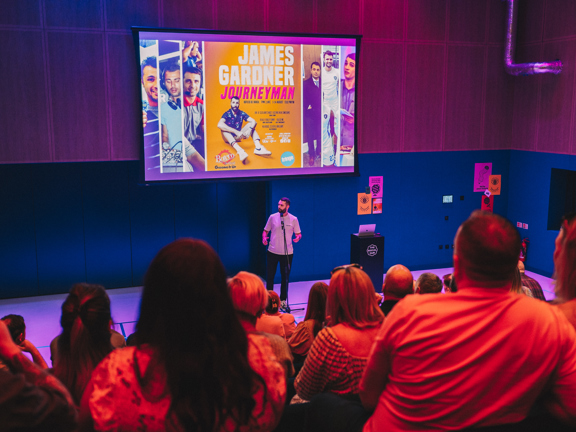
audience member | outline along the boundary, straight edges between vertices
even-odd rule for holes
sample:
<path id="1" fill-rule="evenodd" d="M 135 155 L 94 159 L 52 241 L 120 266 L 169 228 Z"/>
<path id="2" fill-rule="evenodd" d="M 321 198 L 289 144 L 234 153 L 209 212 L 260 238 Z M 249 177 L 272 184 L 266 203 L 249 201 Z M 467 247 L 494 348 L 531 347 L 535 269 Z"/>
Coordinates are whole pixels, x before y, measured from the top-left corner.
<path id="1" fill-rule="evenodd" d="M 443 284 L 439 277 L 433 273 L 425 272 L 420 275 L 416 282 L 415 293 L 422 294 L 437 293 L 441 293 Z"/>
<path id="2" fill-rule="evenodd" d="M 565 217 L 558 235 L 555 242 L 554 260 L 556 284 L 555 291 L 557 305 L 556 306 L 567 318 L 572 325 L 576 328 L 576 214 L 570 214 Z"/>
<path id="3" fill-rule="evenodd" d="M 261 278 L 254 274 L 242 271 L 228 281 L 228 286 L 236 314 L 245 330 L 249 335 L 256 334 L 267 339 L 279 363 L 284 367 L 286 378 L 290 377 L 294 374 L 293 357 L 284 337 L 264 332 L 259 332 L 256 328 L 256 321 L 261 317 L 268 302 L 268 294 Z M 279 326 L 284 330 L 280 320 Z"/>
<path id="4" fill-rule="evenodd" d="M 6 325 L 15 344 L 19 346 L 22 351 L 30 354 L 35 364 L 44 369 L 48 367 L 44 359 L 39 351 L 30 341 L 26 339 L 26 325 L 23 317 L 19 315 L 11 314 L 1 318 L 1 319 Z M 6 368 L 7 366 L 0 361 L 0 368 Z"/>
<path id="5" fill-rule="evenodd" d="M 459 293 L 445 297 L 433 296 L 412 296 L 399 303 L 381 328 L 374 344 L 362 382 L 360 395 L 365 408 L 374 412 L 364 427 L 364 431 L 446 430 L 484 427 L 519 422 L 525 418 L 539 396 L 552 414 L 565 422 L 576 423 L 576 332 L 563 315 L 545 302 L 539 302 L 509 292 L 520 249 L 520 238 L 517 230 L 505 219 L 492 213 L 476 211 L 461 226 L 456 234 L 454 256 L 454 277 L 457 281 Z"/>
<path id="6" fill-rule="evenodd" d="M 543 291 L 539 283 L 534 279 L 530 277 L 525 274 L 525 266 L 523 262 L 519 260 L 517 266 L 521 275 L 522 285 L 528 288 L 531 292 L 533 297 L 541 300 L 546 301 Z"/>
<path id="7" fill-rule="evenodd" d="M 323 282 L 317 282 L 311 286 L 309 293 L 306 314 L 304 320 L 298 324 L 294 333 L 288 341 L 291 350 L 294 356 L 294 364 L 300 364 L 304 361 L 317 334 L 323 327 L 326 317 L 326 301 L 328 289 L 328 285 Z"/>
<path id="8" fill-rule="evenodd" d="M 21 349 L 13 340 L 5 323 L 0 320 L 0 358 L 9 368 L 0 371 L 0 429 L 4 431 L 73 431 L 76 427 L 76 411 L 74 403 L 68 391 L 56 378 L 43 369 L 32 363 L 22 354 Z"/>
<path id="9" fill-rule="evenodd" d="M 53 373 L 69 390 L 78 405 L 94 369 L 100 362 L 113 348 L 110 342 L 110 333 L 109 324 L 111 319 L 109 298 L 103 286 L 80 283 L 73 286 L 68 296 L 62 305 L 61 325 L 63 330 L 57 341 L 57 359 L 54 364 Z"/>
<path id="10" fill-rule="evenodd" d="M 262 332 L 271 334 L 275 334 L 284 338 L 287 339 L 285 331 L 284 325 L 279 315 L 273 315 L 266 313 L 266 310 L 275 308 L 276 312 L 278 312 L 278 308 L 280 301 L 275 304 L 268 291 L 268 296 L 265 311 L 261 316 L 257 318 L 256 325 L 256 330 Z"/>
<path id="11" fill-rule="evenodd" d="M 523 294 L 529 297 L 533 298 L 532 292 L 526 287 L 522 285 L 522 281 L 519 269 L 517 267 L 516 269 L 513 276 L 512 283 L 510 290 L 512 292 L 519 294 Z"/>
<path id="12" fill-rule="evenodd" d="M 395 265 L 390 267 L 386 275 L 383 286 L 383 290 L 384 300 L 380 307 L 385 316 L 386 316 L 399 301 L 408 295 L 414 293 L 414 280 L 410 271 L 404 265 Z"/>
<path id="13" fill-rule="evenodd" d="M 269 290 L 268 293 L 269 297 L 267 306 L 265 312 L 265 314 L 278 317 L 282 320 L 285 336 L 287 340 L 291 337 L 295 330 L 296 326 L 295 318 L 292 314 L 288 313 L 284 313 L 279 310 L 280 303 L 281 305 L 279 294 L 272 290 Z"/>
<path id="14" fill-rule="evenodd" d="M 268 431 L 273 429 L 280 416 L 284 400 L 285 385 L 283 369 L 273 360 L 273 353 L 265 338 L 256 334 L 247 334 L 236 317 L 231 299 L 227 289 L 225 270 L 216 252 L 202 240 L 180 239 L 164 247 L 152 261 L 145 277 L 139 319 L 137 324 L 138 346 L 115 350 L 96 368 L 82 400 L 80 419 L 83 430 L 137 430 Z"/>
<path id="15" fill-rule="evenodd" d="M 384 317 L 376 302 L 373 285 L 368 275 L 360 269 L 351 265 L 337 268 L 333 271 L 328 290 L 326 308 L 330 326 L 320 331 L 314 341 L 303 366 L 294 383 L 298 397 L 304 400 L 310 400 L 314 395 L 325 392 L 346 396 L 357 395 L 359 382 L 365 368 L 370 348 Z"/>
<path id="16" fill-rule="evenodd" d="M 452 274 L 447 274 L 442 277 L 444 290 L 444 293 L 451 293 L 450 286 L 452 279 Z"/>

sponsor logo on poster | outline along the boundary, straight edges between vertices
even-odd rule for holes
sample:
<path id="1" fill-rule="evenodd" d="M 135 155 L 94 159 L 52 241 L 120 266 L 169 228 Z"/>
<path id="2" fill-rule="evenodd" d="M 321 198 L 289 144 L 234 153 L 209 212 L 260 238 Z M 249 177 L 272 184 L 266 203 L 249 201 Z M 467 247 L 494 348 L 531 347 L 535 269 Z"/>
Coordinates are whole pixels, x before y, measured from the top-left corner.
<path id="1" fill-rule="evenodd" d="M 283 165 L 288 167 L 292 165 L 294 165 L 293 164 L 295 160 L 294 154 L 290 152 L 284 152 L 281 157 L 281 161 Z"/>

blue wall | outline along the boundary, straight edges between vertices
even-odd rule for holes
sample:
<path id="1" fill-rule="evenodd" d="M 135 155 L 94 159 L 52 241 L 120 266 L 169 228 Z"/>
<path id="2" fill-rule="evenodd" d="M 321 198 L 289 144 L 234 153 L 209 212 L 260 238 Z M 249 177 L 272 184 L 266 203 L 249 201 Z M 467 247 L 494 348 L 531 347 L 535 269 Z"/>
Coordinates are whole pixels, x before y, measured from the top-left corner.
<path id="1" fill-rule="evenodd" d="M 268 215 L 275 211 L 278 199 L 286 194 L 292 201 L 291 211 L 300 219 L 303 238 L 296 248 L 291 280 L 325 279 L 334 266 L 349 262 L 350 233 L 357 232 L 359 224 L 376 223 L 378 232 L 385 236 L 385 267 L 401 262 L 413 270 L 451 266 L 451 249 L 439 249 L 439 245 L 451 245 L 457 227 L 475 209 L 480 207 L 481 193 L 472 193 L 474 162 L 493 162 L 493 173 L 502 174 L 503 194 L 495 198 L 495 212 L 506 215 L 508 208 L 508 191 L 521 189 L 507 187 L 511 151 L 490 151 L 372 154 L 360 155 L 361 177 L 305 179 L 189 185 L 138 185 L 138 162 L 0 165 L 0 180 L 5 187 L 0 188 L 0 239 L 0 298 L 67 292 L 74 282 L 86 281 L 114 288 L 140 285 L 149 262 L 160 248 L 176 238 L 187 236 L 204 239 L 218 251 L 229 273 L 247 270 L 265 276 L 265 248 L 261 243 L 261 233 Z M 370 176 L 384 176 L 383 214 L 363 216 L 356 215 L 357 193 L 364 192 Z M 509 171 L 514 172 L 530 159 L 535 164 L 540 164 L 541 154 L 513 152 L 515 164 Z M 454 194 L 454 204 L 442 204 L 442 195 Z M 521 214 L 532 230 L 538 227 L 537 221 Z M 550 155 L 552 159 L 567 161 L 565 156 Z M 542 215 L 547 214 L 547 201 L 542 206 Z M 533 253 L 537 240 L 536 235 L 531 245 Z M 526 203 L 526 212 L 533 208 Z"/>

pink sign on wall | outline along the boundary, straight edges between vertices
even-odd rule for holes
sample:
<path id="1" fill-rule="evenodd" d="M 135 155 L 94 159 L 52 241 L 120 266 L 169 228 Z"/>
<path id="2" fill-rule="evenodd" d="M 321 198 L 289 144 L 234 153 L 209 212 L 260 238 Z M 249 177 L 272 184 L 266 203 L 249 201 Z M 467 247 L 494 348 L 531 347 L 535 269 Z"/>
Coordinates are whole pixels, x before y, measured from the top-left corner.
<path id="1" fill-rule="evenodd" d="M 372 198 L 382 198 L 383 196 L 383 176 L 370 176 L 369 178 L 369 182 L 370 192 L 372 196 Z"/>
<path id="2" fill-rule="evenodd" d="M 475 163 L 474 184 L 474 192 L 482 192 L 489 188 L 489 178 L 492 173 L 492 163 Z"/>

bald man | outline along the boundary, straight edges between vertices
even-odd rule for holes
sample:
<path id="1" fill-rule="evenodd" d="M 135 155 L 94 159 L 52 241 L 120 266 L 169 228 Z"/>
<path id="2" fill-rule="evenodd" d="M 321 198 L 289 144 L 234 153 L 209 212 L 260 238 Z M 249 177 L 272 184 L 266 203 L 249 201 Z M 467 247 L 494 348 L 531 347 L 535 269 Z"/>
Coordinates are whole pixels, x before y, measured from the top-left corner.
<path id="1" fill-rule="evenodd" d="M 398 302 L 406 296 L 414 293 L 414 279 L 409 269 L 402 265 L 398 264 L 391 267 L 386 274 L 383 286 L 384 301 L 381 306 L 382 311 L 386 316 Z"/>
<path id="2" fill-rule="evenodd" d="M 532 293 L 534 298 L 546 301 L 543 291 L 539 283 L 534 279 L 526 275 L 525 274 L 525 267 L 523 261 L 518 261 L 518 267 L 521 277 L 522 285 L 530 289 Z"/>

